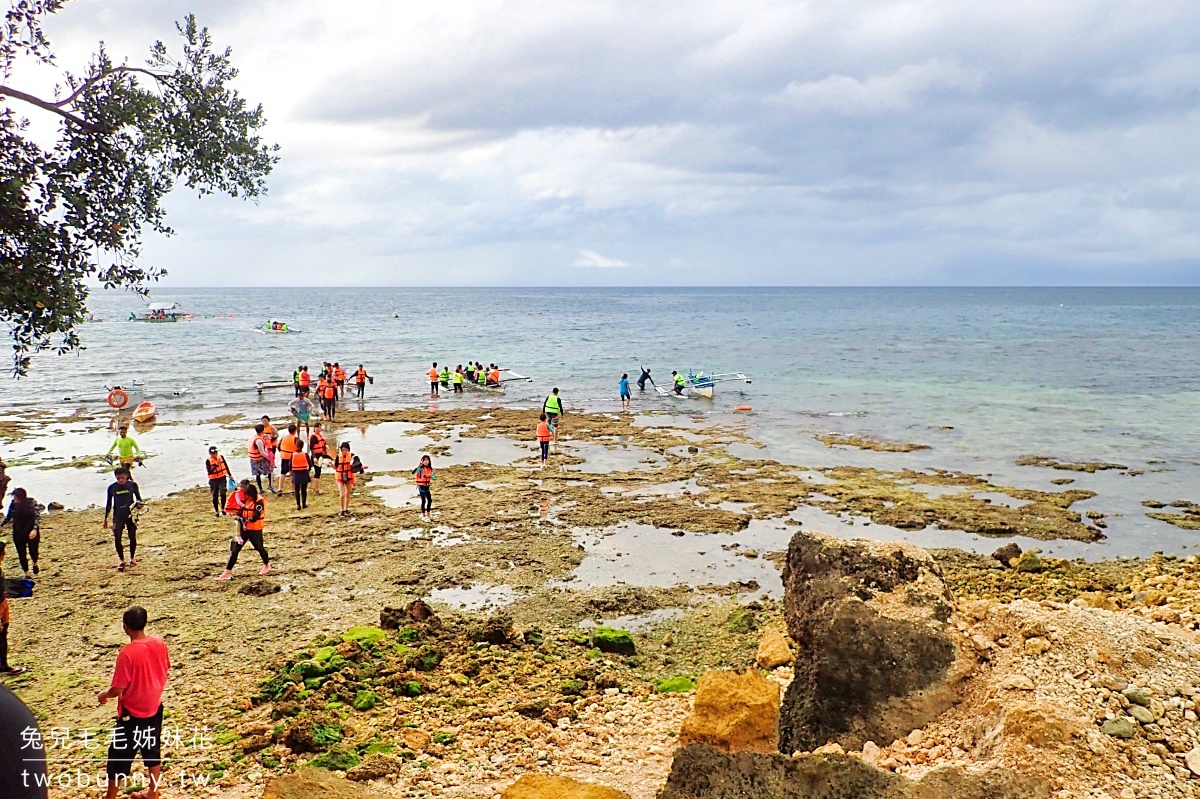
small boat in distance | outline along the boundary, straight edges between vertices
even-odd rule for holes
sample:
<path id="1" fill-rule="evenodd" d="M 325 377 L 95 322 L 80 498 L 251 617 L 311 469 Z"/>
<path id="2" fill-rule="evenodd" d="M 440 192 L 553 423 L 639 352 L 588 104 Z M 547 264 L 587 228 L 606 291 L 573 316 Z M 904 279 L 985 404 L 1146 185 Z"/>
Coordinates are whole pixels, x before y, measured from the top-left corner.
<path id="1" fill-rule="evenodd" d="M 274 320 L 270 320 L 254 329 L 257 331 L 263 333 L 285 334 L 301 332 L 293 329 L 285 322 Z"/>
<path id="2" fill-rule="evenodd" d="M 131 311 L 127 321 L 136 321 L 156 323 L 175 322 L 185 319 L 195 319 L 194 315 L 185 311 L 173 301 L 169 303 L 151 303 L 147 305 L 146 311 L 140 314 Z"/>

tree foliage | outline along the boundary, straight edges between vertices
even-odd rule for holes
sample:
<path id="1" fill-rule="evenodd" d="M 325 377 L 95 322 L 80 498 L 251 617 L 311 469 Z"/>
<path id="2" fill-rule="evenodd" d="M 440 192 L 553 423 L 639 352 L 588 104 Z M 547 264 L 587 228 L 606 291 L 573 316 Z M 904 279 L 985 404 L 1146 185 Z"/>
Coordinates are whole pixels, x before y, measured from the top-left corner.
<path id="1" fill-rule="evenodd" d="M 265 180 L 277 160 L 277 146 L 265 144 L 258 133 L 265 122 L 261 105 L 252 107 L 228 85 L 236 76 L 229 48 L 217 49 L 210 34 L 191 14 L 176 26 L 180 41 L 176 50 L 156 41 L 144 66 L 114 61 L 102 44 L 81 75 L 66 71 L 51 100 L 10 85 L 15 67 L 23 60 L 57 68 L 54 52 L 41 27 L 45 17 L 60 10 L 67 0 L 16 0 L 5 15 L 0 34 L 0 319 L 9 327 L 13 341 L 15 375 L 26 374 L 32 354 L 49 348 L 63 354 L 80 346 L 76 328 L 85 320 L 89 283 L 147 294 L 149 285 L 166 272 L 140 263 L 143 236 L 148 232 L 171 235 L 162 202 L 178 182 L 202 196 L 218 192 L 249 200 L 265 194 Z M 52 143 L 32 139 L 28 119 L 17 110 L 58 117 L 58 131 Z"/>

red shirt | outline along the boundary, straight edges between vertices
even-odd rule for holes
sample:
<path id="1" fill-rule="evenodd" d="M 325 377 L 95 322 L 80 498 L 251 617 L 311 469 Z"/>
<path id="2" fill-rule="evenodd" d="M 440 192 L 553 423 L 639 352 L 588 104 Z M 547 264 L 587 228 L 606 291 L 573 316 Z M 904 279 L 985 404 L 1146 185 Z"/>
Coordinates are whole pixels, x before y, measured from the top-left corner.
<path id="1" fill-rule="evenodd" d="M 113 688 L 124 689 L 118 700 L 118 716 L 126 713 L 139 718 L 153 717 L 161 704 L 161 694 L 166 683 L 170 664 L 167 648 L 162 638 L 155 636 L 147 636 L 133 641 L 123 647 L 118 655 L 111 684 Z"/>

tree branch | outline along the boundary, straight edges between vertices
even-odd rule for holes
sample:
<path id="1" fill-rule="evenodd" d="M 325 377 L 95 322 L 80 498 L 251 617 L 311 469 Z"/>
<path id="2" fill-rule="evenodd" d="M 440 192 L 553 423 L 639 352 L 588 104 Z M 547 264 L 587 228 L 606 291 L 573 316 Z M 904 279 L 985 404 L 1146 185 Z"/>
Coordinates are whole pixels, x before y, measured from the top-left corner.
<path id="1" fill-rule="evenodd" d="M 169 75 L 154 72 L 144 68 L 125 66 L 119 66 L 83 81 L 77 89 L 68 97 L 53 104 L 60 108 L 70 105 L 92 86 L 109 76 L 120 73 L 139 73 L 147 75 L 160 82 Z"/>
<path id="2" fill-rule="evenodd" d="M 91 123 L 61 108 L 56 104 L 21 91 L 10 88 L 0 84 L 0 96 L 6 96 L 26 102 L 58 115 L 88 132 L 102 134 L 109 132 L 106 128 Z"/>

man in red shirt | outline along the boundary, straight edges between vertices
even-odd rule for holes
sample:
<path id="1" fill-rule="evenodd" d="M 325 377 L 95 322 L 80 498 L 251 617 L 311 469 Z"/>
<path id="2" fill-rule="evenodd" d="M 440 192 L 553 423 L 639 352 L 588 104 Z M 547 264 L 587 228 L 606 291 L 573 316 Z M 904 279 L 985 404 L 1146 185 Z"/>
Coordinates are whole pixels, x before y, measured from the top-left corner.
<path id="1" fill-rule="evenodd" d="M 115 799 L 119 789 L 128 781 L 133 761 L 139 753 L 149 773 L 147 791 L 136 795 L 148 799 L 158 799 L 161 768 L 161 747 L 163 712 L 161 697 L 170 665 L 167 648 L 162 638 L 145 634 L 147 611 L 135 605 L 123 613 L 123 630 L 130 640 L 118 654 L 110 687 L 97 695 L 98 702 L 102 705 L 112 698 L 118 699 L 116 724 L 112 734 L 107 763 L 107 799 Z"/>

